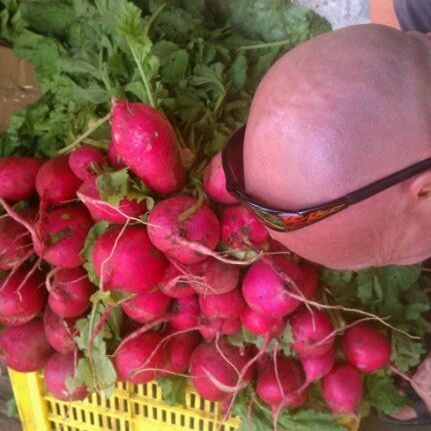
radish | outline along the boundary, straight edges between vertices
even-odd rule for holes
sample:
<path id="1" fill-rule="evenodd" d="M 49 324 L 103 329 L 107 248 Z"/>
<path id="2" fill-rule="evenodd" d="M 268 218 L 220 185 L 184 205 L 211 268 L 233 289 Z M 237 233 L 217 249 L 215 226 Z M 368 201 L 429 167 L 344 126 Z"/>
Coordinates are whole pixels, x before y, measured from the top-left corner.
<path id="1" fill-rule="evenodd" d="M 166 349 L 168 361 L 166 368 L 170 371 L 176 373 L 183 373 L 187 371 L 189 367 L 191 354 L 201 341 L 199 334 L 195 331 L 185 333 L 176 335 L 172 337 L 167 341 L 165 349 Z"/>
<path id="2" fill-rule="evenodd" d="M 305 281 L 305 277 L 302 271 L 298 266 L 279 256 L 274 256 L 266 261 L 259 261 L 251 265 L 244 278 L 242 285 L 242 290 L 244 298 L 250 308 L 263 315 L 273 318 L 279 318 L 290 314 L 299 307 L 300 301 L 289 294 L 291 292 L 297 296 L 304 295 L 303 288 Z M 288 285 L 287 281 L 279 274 L 281 273 L 293 280 L 298 287 L 299 291 Z"/>
<path id="3" fill-rule="evenodd" d="M 90 307 L 90 296 L 96 291 L 96 287 L 90 283 L 85 270 L 80 267 L 70 269 L 59 269 L 55 272 L 51 289 L 48 298 L 48 302 L 52 310 L 57 314 L 62 317 L 68 318 L 80 316 Z"/>
<path id="4" fill-rule="evenodd" d="M 256 392 L 260 399 L 272 407 L 275 411 L 283 407 L 294 408 L 300 407 L 306 400 L 308 392 L 303 386 L 305 382 L 304 374 L 299 364 L 291 358 L 280 355 L 276 358 L 276 362 L 271 357 L 266 357 L 259 363 L 256 387 Z"/>
<path id="5" fill-rule="evenodd" d="M 276 337 L 280 335 L 283 331 L 285 327 L 286 323 L 286 318 L 281 318 L 273 319 L 273 318 L 264 316 L 260 314 L 248 307 L 246 307 L 243 311 L 241 315 L 241 320 L 243 325 L 247 330 L 253 334 L 258 335 L 268 335 L 271 337 Z"/>
<path id="6" fill-rule="evenodd" d="M 7 326 L 18 325 L 28 322 L 34 318 L 43 308 L 46 302 L 47 294 L 44 284 L 44 279 L 41 273 L 35 272 L 28 277 L 27 275 L 28 271 L 21 269 L 8 276 L 4 276 L 0 283 L 0 323 Z"/>
<path id="7" fill-rule="evenodd" d="M 245 374 L 241 382 L 238 382 L 239 375 L 249 360 L 249 355 L 246 351 L 242 351 L 238 348 L 227 344 L 223 339 L 217 347 L 214 342 L 208 343 L 203 343 L 196 348 L 191 356 L 190 365 L 190 373 L 193 385 L 201 397 L 210 401 L 222 401 L 228 398 L 232 394 L 246 387 L 252 379 L 254 370 L 251 366 Z"/>
<path id="8" fill-rule="evenodd" d="M 113 290 L 120 290 L 138 294 L 148 291 L 157 285 L 162 278 L 167 265 L 167 260 L 151 243 L 144 226 L 129 226 L 125 227 L 112 226 L 95 241 L 92 258 L 96 273 L 100 280 L 104 289 Z"/>
<path id="9" fill-rule="evenodd" d="M 37 174 L 43 163 L 41 160 L 35 158 L 11 156 L 13 157 L 0 158 L 0 198 L 4 199 L 8 201 L 15 202 L 29 198 L 35 191 L 35 183 Z"/>
<path id="10" fill-rule="evenodd" d="M 193 295 L 195 291 L 192 284 L 188 281 L 188 277 L 184 275 L 177 269 L 175 265 L 170 264 L 166 270 L 163 278 L 158 285 L 161 291 L 171 298 L 184 298 Z"/>
<path id="11" fill-rule="evenodd" d="M 341 342 L 342 350 L 347 360 L 353 365 L 361 371 L 365 373 L 372 373 L 383 367 L 389 363 L 391 356 L 391 345 L 387 338 L 380 332 L 376 329 L 366 324 L 363 323 L 350 327 L 343 336 Z"/>
<path id="12" fill-rule="evenodd" d="M 84 385 L 78 387 L 72 391 L 68 390 L 67 383 L 69 380 L 74 378 L 76 369 L 76 362 L 74 353 L 65 354 L 55 353 L 48 361 L 44 369 L 44 378 L 46 389 L 56 399 L 69 402 L 83 400 L 88 396 L 88 388 Z"/>
<path id="13" fill-rule="evenodd" d="M 42 241 L 34 244 L 35 250 L 37 254 L 49 263 L 60 268 L 76 268 L 84 263 L 80 253 L 89 230 L 93 224 L 93 220 L 84 206 L 80 204 L 70 204 L 59 208 L 45 215 L 43 224 L 39 218 L 38 227 Z"/>
<path id="14" fill-rule="evenodd" d="M 318 279 L 315 267 L 310 264 L 303 263 L 299 265 L 299 266 L 303 273 L 305 278 L 304 282 L 302 286 L 302 292 L 307 300 L 311 300 L 316 294 L 318 287 Z"/>
<path id="15" fill-rule="evenodd" d="M 267 230 L 263 223 L 249 210 L 243 206 L 239 205 L 234 205 L 236 206 L 225 207 L 222 212 L 221 221 L 221 242 L 227 247 L 231 249 L 244 250 L 256 247 L 262 247 L 269 239 L 269 235 Z"/>
<path id="16" fill-rule="evenodd" d="M 0 219 L 0 269 L 4 270 L 8 270 L 20 265 L 32 251 L 32 242 L 31 237 L 28 231 L 24 226 L 17 222 L 7 215 L 3 215 Z"/>
<path id="17" fill-rule="evenodd" d="M 53 348 L 60 353 L 65 354 L 73 352 L 77 348 L 74 338 L 78 333 L 74 326 L 76 321 L 79 318 L 65 319 L 59 316 L 51 310 L 49 306 L 45 308 L 44 319 L 43 317 L 46 337 Z"/>
<path id="18" fill-rule="evenodd" d="M 202 314 L 209 318 L 221 318 L 226 320 L 239 318 L 246 305 L 239 290 L 235 289 L 229 292 L 217 295 L 199 295 L 199 303 Z"/>
<path id="19" fill-rule="evenodd" d="M 72 152 L 69 157 L 69 165 L 74 174 L 81 180 L 83 181 L 92 176 L 96 175 L 97 171 L 95 170 L 95 166 L 102 166 L 104 159 L 104 155 L 99 149 L 94 146 L 85 144 L 79 147 Z"/>
<path id="20" fill-rule="evenodd" d="M 218 295 L 232 291 L 238 284 L 240 276 L 240 270 L 238 266 L 225 263 L 218 260 L 212 257 L 209 257 L 203 261 L 190 266 L 191 280 L 194 290 L 203 295 Z"/>
<path id="21" fill-rule="evenodd" d="M 93 176 L 86 179 L 79 188 L 77 194 L 80 199 L 90 212 L 95 221 L 107 221 L 114 224 L 123 224 L 130 218 L 137 218 L 146 211 L 146 206 L 144 201 L 140 202 L 126 198 L 121 199 L 118 209 L 113 205 L 102 200 L 101 196 L 97 188 L 96 181 L 96 177 Z"/>
<path id="22" fill-rule="evenodd" d="M 215 338 L 221 335 L 234 335 L 241 331 L 241 321 L 239 318 L 225 319 L 219 317 L 213 319 L 201 316 L 200 321 L 199 329 L 201 334 L 206 340 L 210 340 Z"/>
<path id="23" fill-rule="evenodd" d="M 144 292 L 128 300 L 121 305 L 124 313 L 134 320 L 135 320 L 141 323 L 146 323 L 158 319 L 164 315 L 168 309 L 172 299 L 159 290 L 154 290 L 156 291 Z"/>
<path id="24" fill-rule="evenodd" d="M 294 350 L 301 356 L 321 356 L 328 352 L 334 346 L 335 338 L 334 327 L 328 315 L 322 311 L 314 309 L 311 312 L 305 308 L 294 314 L 291 318 L 292 335 L 294 340 L 293 345 Z"/>
<path id="25" fill-rule="evenodd" d="M 122 169 L 126 167 L 126 165 L 122 159 L 121 159 L 116 151 L 115 146 L 111 143 L 108 148 L 108 160 L 111 166 L 114 168 L 118 170 Z"/>
<path id="26" fill-rule="evenodd" d="M 236 198 L 227 191 L 226 184 L 226 178 L 223 170 L 221 152 L 219 152 L 212 158 L 210 162 L 207 166 L 204 173 L 203 183 L 204 189 L 208 196 L 215 201 L 220 203 L 227 204 L 233 204 L 238 202 Z"/>
<path id="27" fill-rule="evenodd" d="M 174 301 L 172 308 L 173 315 L 170 319 L 170 323 L 171 327 L 177 330 L 184 330 L 196 327 L 198 323 L 199 319 L 199 315 L 200 311 L 197 297 L 195 295 L 184 298 L 180 298 Z"/>
<path id="28" fill-rule="evenodd" d="M 166 352 L 164 348 L 158 348 L 162 341 L 162 336 L 155 332 L 148 331 L 126 342 L 119 348 L 114 357 L 114 364 L 117 371 L 119 380 L 129 382 L 135 384 L 142 384 L 147 383 L 161 375 L 161 371 L 156 371 L 153 369 L 162 369 L 166 362 Z M 151 369 L 153 370 L 141 371 L 141 368 L 146 369 Z"/>
<path id="29" fill-rule="evenodd" d="M 146 185 L 155 191 L 162 194 L 170 194 L 182 188 L 185 182 L 185 171 L 181 161 L 179 150 L 176 143 L 175 133 L 173 128 L 167 119 L 161 112 L 146 104 L 115 100 L 112 111 L 112 143 L 117 154 Z"/>
<path id="30" fill-rule="evenodd" d="M 322 355 L 318 356 L 300 356 L 300 360 L 305 373 L 307 383 L 311 383 L 320 379 L 329 373 L 332 369 L 334 365 L 335 361 L 335 349 L 331 348 L 328 352 Z"/>
<path id="31" fill-rule="evenodd" d="M 324 377 L 322 384 L 322 390 L 325 401 L 331 410 L 337 414 L 353 414 L 357 408 L 363 396 L 363 386 L 360 372 L 350 364 L 343 363 L 335 366 L 329 374 Z"/>
<path id="32" fill-rule="evenodd" d="M 58 156 L 44 163 L 37 173 L 36 180 L 36 189 L 42 201 L 48 204 L 52 204 L 57 205 L 76 198 L 76 192 L 81 183 L 80 179 L 74 174 L 69 165 L 69 156 Z"/>
<path id="33" fill-rule="evenodd" d="M 23 372 L 31 372 L 41 370 L 44 366 L 53 352 L 53 350 L 46 337 L 43 322 L 41 318 L 35 318 L 29 322 L 19 325 L 4 328 L 0 334 L 0 359 L 4 362 L 6 366 L 16 371 Z"/>
<path id="34" fill-rule="evenodd" d="M 196 246 L 202 246 L 211 250 L 215 249 L 219 240 L 220 230 L 220 226 L 217 218 L 215 214 L 207 205 L 203 204 L 198 208 L 183 221 L 181 216 L 187 211 L 197 204 L 197 200 L 191 197 L 183 195 L 179 195 L 165 200 L 157 204 L 151 212 L 148 219 L 148 233 L 153 244 L 162 251 L 169 257 L 185 264 L 191 264 L 204 260 L 207 256 L 199 250 Z"/>

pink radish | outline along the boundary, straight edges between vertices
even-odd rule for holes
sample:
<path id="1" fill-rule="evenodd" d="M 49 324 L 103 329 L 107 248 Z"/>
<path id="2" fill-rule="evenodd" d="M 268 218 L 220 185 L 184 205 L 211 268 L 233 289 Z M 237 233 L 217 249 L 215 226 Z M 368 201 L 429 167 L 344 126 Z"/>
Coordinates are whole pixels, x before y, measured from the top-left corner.
<path id="1" fill-rule="evenodd" d="M 111 143 L 108 148 L 108 160 L 111 166 L 116 169 L 119 170 L 125 168 L 126 166 L 125 164 L 119 156 L 116 150 L 114 145 Z"/>
<path id="2" fill-rule="evenodd" d="M 334 327 L 327 313 L 313 308 L 311 312 L 307 309 L 303 308 L 291 317 L 292 334 L 294 339 L 293 347 L 300 356 L 320 356 L 325 354 L 333 347 L 335 340 Z"/>
<path id="3" fill-rule="evenodd" d="M 46 302 L 47 294 L 44 284 L 44 280 L 43 275 L 39 272 L 35 272 L 27 278 L 28 271 L 21 269 L 9 276 L 4 276 L 0 283 L 0 323 L 7 326 L 18 325 L 28 322 L 34 318 L 43 308 Z"/>
<path id="4" fill-rule="evenodd" d="M 112 142 L 116 152 L 126 165 L 152 189 L 160 194 L 169 194 L 181 189 L 185 182 L 185 171 L 181 161 L 179 150 L 176 143 L 175 133 L 172 126 L 163 114 L 149 105 L 118 100 L 114 102 L 112 113 Z"/>
<path id="5" fill-rule="evenodd" d="M 189 367 L 191 354 L 201 341 L 199 334 L 195 331 L 173 336 L 166 342 L 166 349 L 168 361 L 166 368 L 170 371 L 176 373 L 183 373 L 187 371 Z"/>
<path id="6" fill-rule="evenodd" d="M 104 201 L 103 200 L 97 188 L 96 181 L 96 177 L 93 176 L 86 179 L 79 188 L 77 194 L 80 199 L 90 212 L 95 221 L 107 221 L 114 224 L 124 224 L 128 218 L 136 218 L 143 214 L 146 210 L 145 202 L 140 202 L 126 198 L 121 199 L 118 209 L 113 205 Z"/>
<path id="7" fill-rule="evenodd" d="M 232 204 L 237 203 L 237 199 L 227 191 L 226 186 L 226 178 L 223 169 L 222 163 L 221 152 L 219 152 L 212 158 L 210 162 L 205 169 L 203 183 L 204 189 L 208 196 L 215 201 L 220 203 L 227 204 Z"/>
<path id="8" fill-rule="evenodd" d="M 311 300 L 316 294 L 318 287 L 318 279 L 315 267 L 310 264 L 304 263 L 299 265 L 304 275 L 305 279 L 302 288 L 302 292 L 307 300 Z"/>
<path id="9" fill-rule="evenodd" d="M 93 262 L 96 273 L 103 284 L 103 289 L 114 290 L 120 290 L 138 294 L 148 291 L 157 285 L 162 278 L 167 265 L 166 258 L 151 243 L 144 226 L 128 226 L 124 228 L 117 226 L 112 226 L 95 241 L 93 252 Z"/>
<path id="10" fill-rule="evenodd" d="M 174 301 L 172 308 L 173 315 L 170 319 L 170 324 L 173 329 L 180 330 L 184 330 L 196 327 L 198 323 L 199 319 L 199 315 L 200 311 L 197 297 L 195 295 L 184 298 L 180 298 Z"/>
<path id="11" fill-rule="evenodd" d="M 229 292 L 217 295 L 199 295 L 199 304 L 203 315 L 209 318 L 221 318 L 226 320 L 239 318 L 246 305 L 239 290 L 235 289 Z"/>
<path id="12" fill-rule="evenodd" d="M 202 262 L 197 263 L 188 267 L 190 271 L 192 284 L 195 291 L 203 295 L 217 295 L 233 291 L 238 284 L 240 276 L 240 270 L 238 266 L 229 264 L 222 262 L 217 259 L 212 257 L 209 257 Z"/>
<path id="13" fill-rule="evenodd" d="M 86 272 L 82 267 L 70 269 L 60 269 L 56 271 L 53 280 L 52 287 L 48 299 L 49 304 L 52 310 L 57 314 L 62 317 L 68 318 L 80 316 L 90 307 L 90 296 L 96 291 L 96 287 L 90 283 Z"/>
<path id="14" fill-rule="evenodd" d="M 336 365 L 330 373 L 324 377 L 322 384 L 322 389 L 324 398 L 327 404 L 332 411 L 337 414 L 353 414 L 359 405 L 363 395 L 363 386 L 360 372 L 351 365 L 346 363 Z"/>
<path id="15" fill-rule="evenodd" d="M 253 334 L 258 335 L 268 335 L 274 337 L 281 335 L 285 327 L 286 323 L 286 318 L 279 318 L 275 319 L 261 315 L 250 308 L 246 307 L 243 311 L 241 315 L 241 319 L 242 323 L 247 330 Z"/>
<path id="16" fill-rule="evenodd" d="M 59 316 L 48 307 L 46 307 L 44 315 L 44 324 L 46 337 L 53 348 L 58 352 L 64 354 L 70 353 L 76 350 L 77 347 L 74 338 L 78 333 L 77 329 L 73 326 L 78 318 L 69 319 L 65 319 Z"/>
<path id="17" fill-rule="evenodd" d="M 163 369 L 166 362 L 166 352 L 164 348 L 159 346 L 162 342 L 162 336 L 155 332 L 146 332 L 124 343 L 117 351 L 114 358 L 114 364 L 118 374 L 119 381 L 126 381 L 135 384 L 142 384 L 147 383 L 161 375 L 161 371 L 156 371 L 153 369 Z M 139 370 L 142 368 L 151 370 Z"/>
<path id="18" fill-rule="evenodd" d="M 86 144 L 79 147 L 72 152 L 69 157 L 69 165 L 74 174 L 81 180 L 83 181 L 92 176 L 97 175 L 95 168 L 97 166 L 101 167 L 103 163 L 104 159 L 104 154 L 97 148 L 91 145 Z"/>
<path id="19" fill-rule="evenodd" d="M 223 335 L 234 335 L 241 331 L 241 321 L 239 318 L 225 319 L 219 317 L 213 319 L 205 317 L 201 317 L 200 321 L 199 328 L 201 334 L 206 340 L 210 340 L 214 339 L 218 336 Z"/>
<path id="20" fill-rule="evenodd" d="M 331 348 L 328 352 L 322 355 L 318 356 L 301 356 L 300 360 L 304 370 L 307 382 L 310 383 L 316 381 L 320 379 L 329 373 L 332 369 L 334 365 L 335 361 L 335 349 Z"/>
<path id="21" fill-rule="evenodd" d="M 0 359 L 4 362 L 6 366 L 16 371 L 23 372 L 31 372 L 41 370 L 45 365 L 49 358 L 53 354 L 53 350 L 46 337 L 43 322 L 41 318 L 36 318 L 28 322 L 21 325 L 5 327 L 0 334 Z"/>
<path id="22" fill-rule="evenodd" d="M 249 384 L 253 376 L 253 367 L 250 367 L 245 374 L 242 381 L 238 382 L 239 375 L 250 359 L 248 353 L 228 344 L 222 340 L 217 347 L 214 342 L 208 343 L 203 343 L 193 352 L 190 362 L 190 371 L 192 382 L 200 396 L 209 401 L 222 401 L 228 398 L 230 395 L 243 389 Z"/>
<path id="23" fill-rule="evenodd" d="M 0 158 L 0 198 L 13 202 L 19 201 L 29 198 L 35 191 L 35 183 L 37 174 L 43 163 L 41 160 L 35 158 L 11 156 L 13 157 Z"/>
<path id="24" fill-rule="evenodd" d="M 60 268 L 76 268 L 84 263 L 80 253 L 84 245 L 84 242 L 89 230 L 94 222 L 85 207 L 80 204 L 70 204 L 59 208 L 45 215 L 43 223 L 39 219 L 38 228 L 43 242 L 34 244 L 35 250 L 37 254 L 49 263 Z"/>
<path id="25" fill-rule="evenodd" d="M 243 297 L 251 309 L 263 315 L 273 318 L 279 318 L 290 314 L 299 307 L 300 301 L 296 298 L 292 297 L 290 292 L 298 296 L 305 295 L 302 291 L 305 281 L 305 277 L 302 271 L 298 266 L 284 258 L 279 256 L 275 256 L 265 261 L 258 261 L 251 266 L 245 275 L 242 286 Z M 286 277 L 293 280 L 299 289 L 290 286 L 280 273 Z"/>
<path id="26" fill-rule="evenodd" d="M 81 183 L 80 179 L 72 171 L 69 166 L 69 156 L 58 156 L 46 162 L 39 170 L 36 177 L 36 189 L 43 202 L 56 205 L 64 203 L 71 200 L 76 199 L 76 193 Z"/>
<path id="27" fill-rule="evenodd" d="M 159 290 L 152 290 L 154 291 L 144 292 L 122 303 L 122 308 L 125 314 L 131 318 L 141 323 L 146 323 L 160 318 L 167 312 L 172 299 Z"/>
<path id="28" fill-rule="evenodd" d="M 182 214 L 197 204 L 196 199 L 183 195 L 179 195 L 165 200 L 157 204 L 150 214 L 148 220 L 149 225 L 148 229 L 148 233 L 154 245 L 162 251 L 169 257 L 185 264 L 191 264 L 204 260 L 207 256 L 192 246 L 195 244 L 213 250 L 217 245 L 220 233 L 220 226 L 217 218 L 215 214 L 207 205 L 203 204 L 192 214 L 183 221 Z"/>
<path id="29" fill-rule="evenodd" d="M 31 237 L 26 228 L 8 216 L 5 215 L 0 218 L 0 269 L 5 270 L 11 269 L 22 263 L 23 259 L 31 253 L 33 247 Z"/>
<path id="30" fill-rule="evenodd" d="M 83 400 L 88 396 L 88 391 L 87 386 L 83 385 L 71 391 L 68 389 L 67 384 L 69 380 L 74 378 L 76 369 L 76 361 L 74 353 L 65 354 L 55 353 L 48 361 L 44 369 L 44 379 L 47 391 L 56 399 L 69 402 Z"/>
<path id="31" fill-rule="evenodd" d="M 238 205 L 223 208 L 221 219 L 221 242 L 227 247 L 231 249 L 236 249 L 243 250 L 255 247 L 262 247 L 269 239 L 269 235 L 267 230 L 263 223 L 249 210 L 243 206 Z"/>
<path id="32" fill-rule="evenodd" d="M 362 323 L 349 328 L 344 335 L 341 343 L 343 352 L 347 360 L 353 365 L 361 371 L 365 373 L 372 373 L 383 367 L 389 363 L 391 356 L 391 346 L 387 338 L 381 332 L 369 325 Z"/>
<path id="33" fill-rule="evenodd" d="M 177 269 L 175 265 L 170 264 L 166 270 L 163 278 L 158 285 L 161 291 L 171 298 L 185 298 L 194 294 L 194 289 L 187 276 L 183 274 Z"/>
<path id="34" fill-rule="evenodd" d="M 279 355 L 276 362 L 271 358 L 267 357 L 259 364 L 256 388 L 256 392 L 259 398 L 276 410 L 283 407 L 294 408 L 300 407 L 305 401 L 308 394 L 306 389 L 302 389 L 300 393 L 299 391 L 305 383 L 304 374 L 299 364 L 291 358 Z"/>

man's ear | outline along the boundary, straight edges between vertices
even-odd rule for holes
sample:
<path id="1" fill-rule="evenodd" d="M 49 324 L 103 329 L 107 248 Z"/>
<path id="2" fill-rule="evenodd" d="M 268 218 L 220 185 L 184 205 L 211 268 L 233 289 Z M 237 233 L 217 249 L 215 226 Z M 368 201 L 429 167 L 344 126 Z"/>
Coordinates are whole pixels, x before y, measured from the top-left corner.
<path id="1" fill-rule="evenodd" d="M 415 198 L 420 198 L 431 197 L 431 171 L 427 171 L 419 175 L 413 182 L 410 188 L 411 192 Z"/>

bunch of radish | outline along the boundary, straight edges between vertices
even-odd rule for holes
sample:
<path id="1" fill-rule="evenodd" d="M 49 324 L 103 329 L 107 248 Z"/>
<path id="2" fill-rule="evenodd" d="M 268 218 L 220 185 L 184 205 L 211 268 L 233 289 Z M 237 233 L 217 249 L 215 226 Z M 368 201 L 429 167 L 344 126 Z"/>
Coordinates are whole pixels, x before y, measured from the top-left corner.
<path id="1" fill-rule="evenodd" d="M 362 373 L 372 373 L 389 364 L 391 351 L 387 337 L 373 325 L 362 323 L 348 325 L 346 330 L 335 327 L 329 313 L 316 302 L 319 297 L 317 271 L 310 263 L 301 262 L 272 240 L 260 220 L 227 192 L 219 153 L 209 162 L 202 176 L 203 191 L 194 190 L 183 166 L 173 127 L 162 113 L 147 105 L 116 100 L 112 112 L 112 139 L 107 151 L 85 143 L 71 153 L 48 160 L 20 157 L 0 159 L 0 200 L 3 210 L 0 220 L 0 325 L 0 358 L 8 367 L 21 372 L 44 371 L 47 390 L 59 399 L 72 401 L 85 398 L 89 392 L 84 384 L 71 390 L 67 383 L 74 376 L 79 356 L 76 322 L 91 313 L 91 296 L 99 291 L 120 291 L 129 296 L 120 305 L 128 327 L 124 331 L 124 338 L 111 354 L 119 380 L 139 384 L 165 376 L 186 374 L 200 395 L 207 400 L 233 403 L 236 395 L 253 382 L 258 398 L 270 406 L 275 414 L 284 408 L 297 409 L 306 403 L 311 384 L 320 384 L 327 406 L 335 413 L 355 414 L 362 398 Z M 102 197 L 98 181 L 104 173 L 126 169 L 134 180 L 143 182 L 151 191 L 155 206 L 148 209 L 145 198 L 123 196 L 116 205 Z M 109 227 L 95 240 L 87 263 L 82 252 L 89 230 L 99 221 L 109 222 Z M 244 331 L 262 338 L 260 350 L 251 344 L 233 345 L 232 338 Z M 289 356 L 282 352 L 279 341 L 286 328 L 292 328 L 292 352 Z M 84 265 L 93 267 L 99 284 L 91 283 Z M 238 258 L 245 251 L 252 251 L 253 261 L 242 261 Z"/>

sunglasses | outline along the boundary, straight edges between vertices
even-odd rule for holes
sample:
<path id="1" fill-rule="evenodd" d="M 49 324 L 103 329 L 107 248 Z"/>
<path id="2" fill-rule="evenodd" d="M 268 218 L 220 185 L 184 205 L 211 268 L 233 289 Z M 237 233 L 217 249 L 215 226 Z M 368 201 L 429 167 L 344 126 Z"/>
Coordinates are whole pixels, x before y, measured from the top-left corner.
<path id="1" fill-rule="evenodd" d="M 249 208 L 271 229 L 282 232 L 298 230 L 338 213 L 350 206 L 373 196 L 426 170 L 431 168 L 431 158 L 426 159 L 383 178 L 337 199 L 315 206 L 299 210 L 287 210 L 268 207 L 255 199 L 245 191 L 243 161 L 243 144 L 245 132 L 245 125 L 232 134 L 222 151 L 222 160 L 226 181 L 227 190 Z"/>

